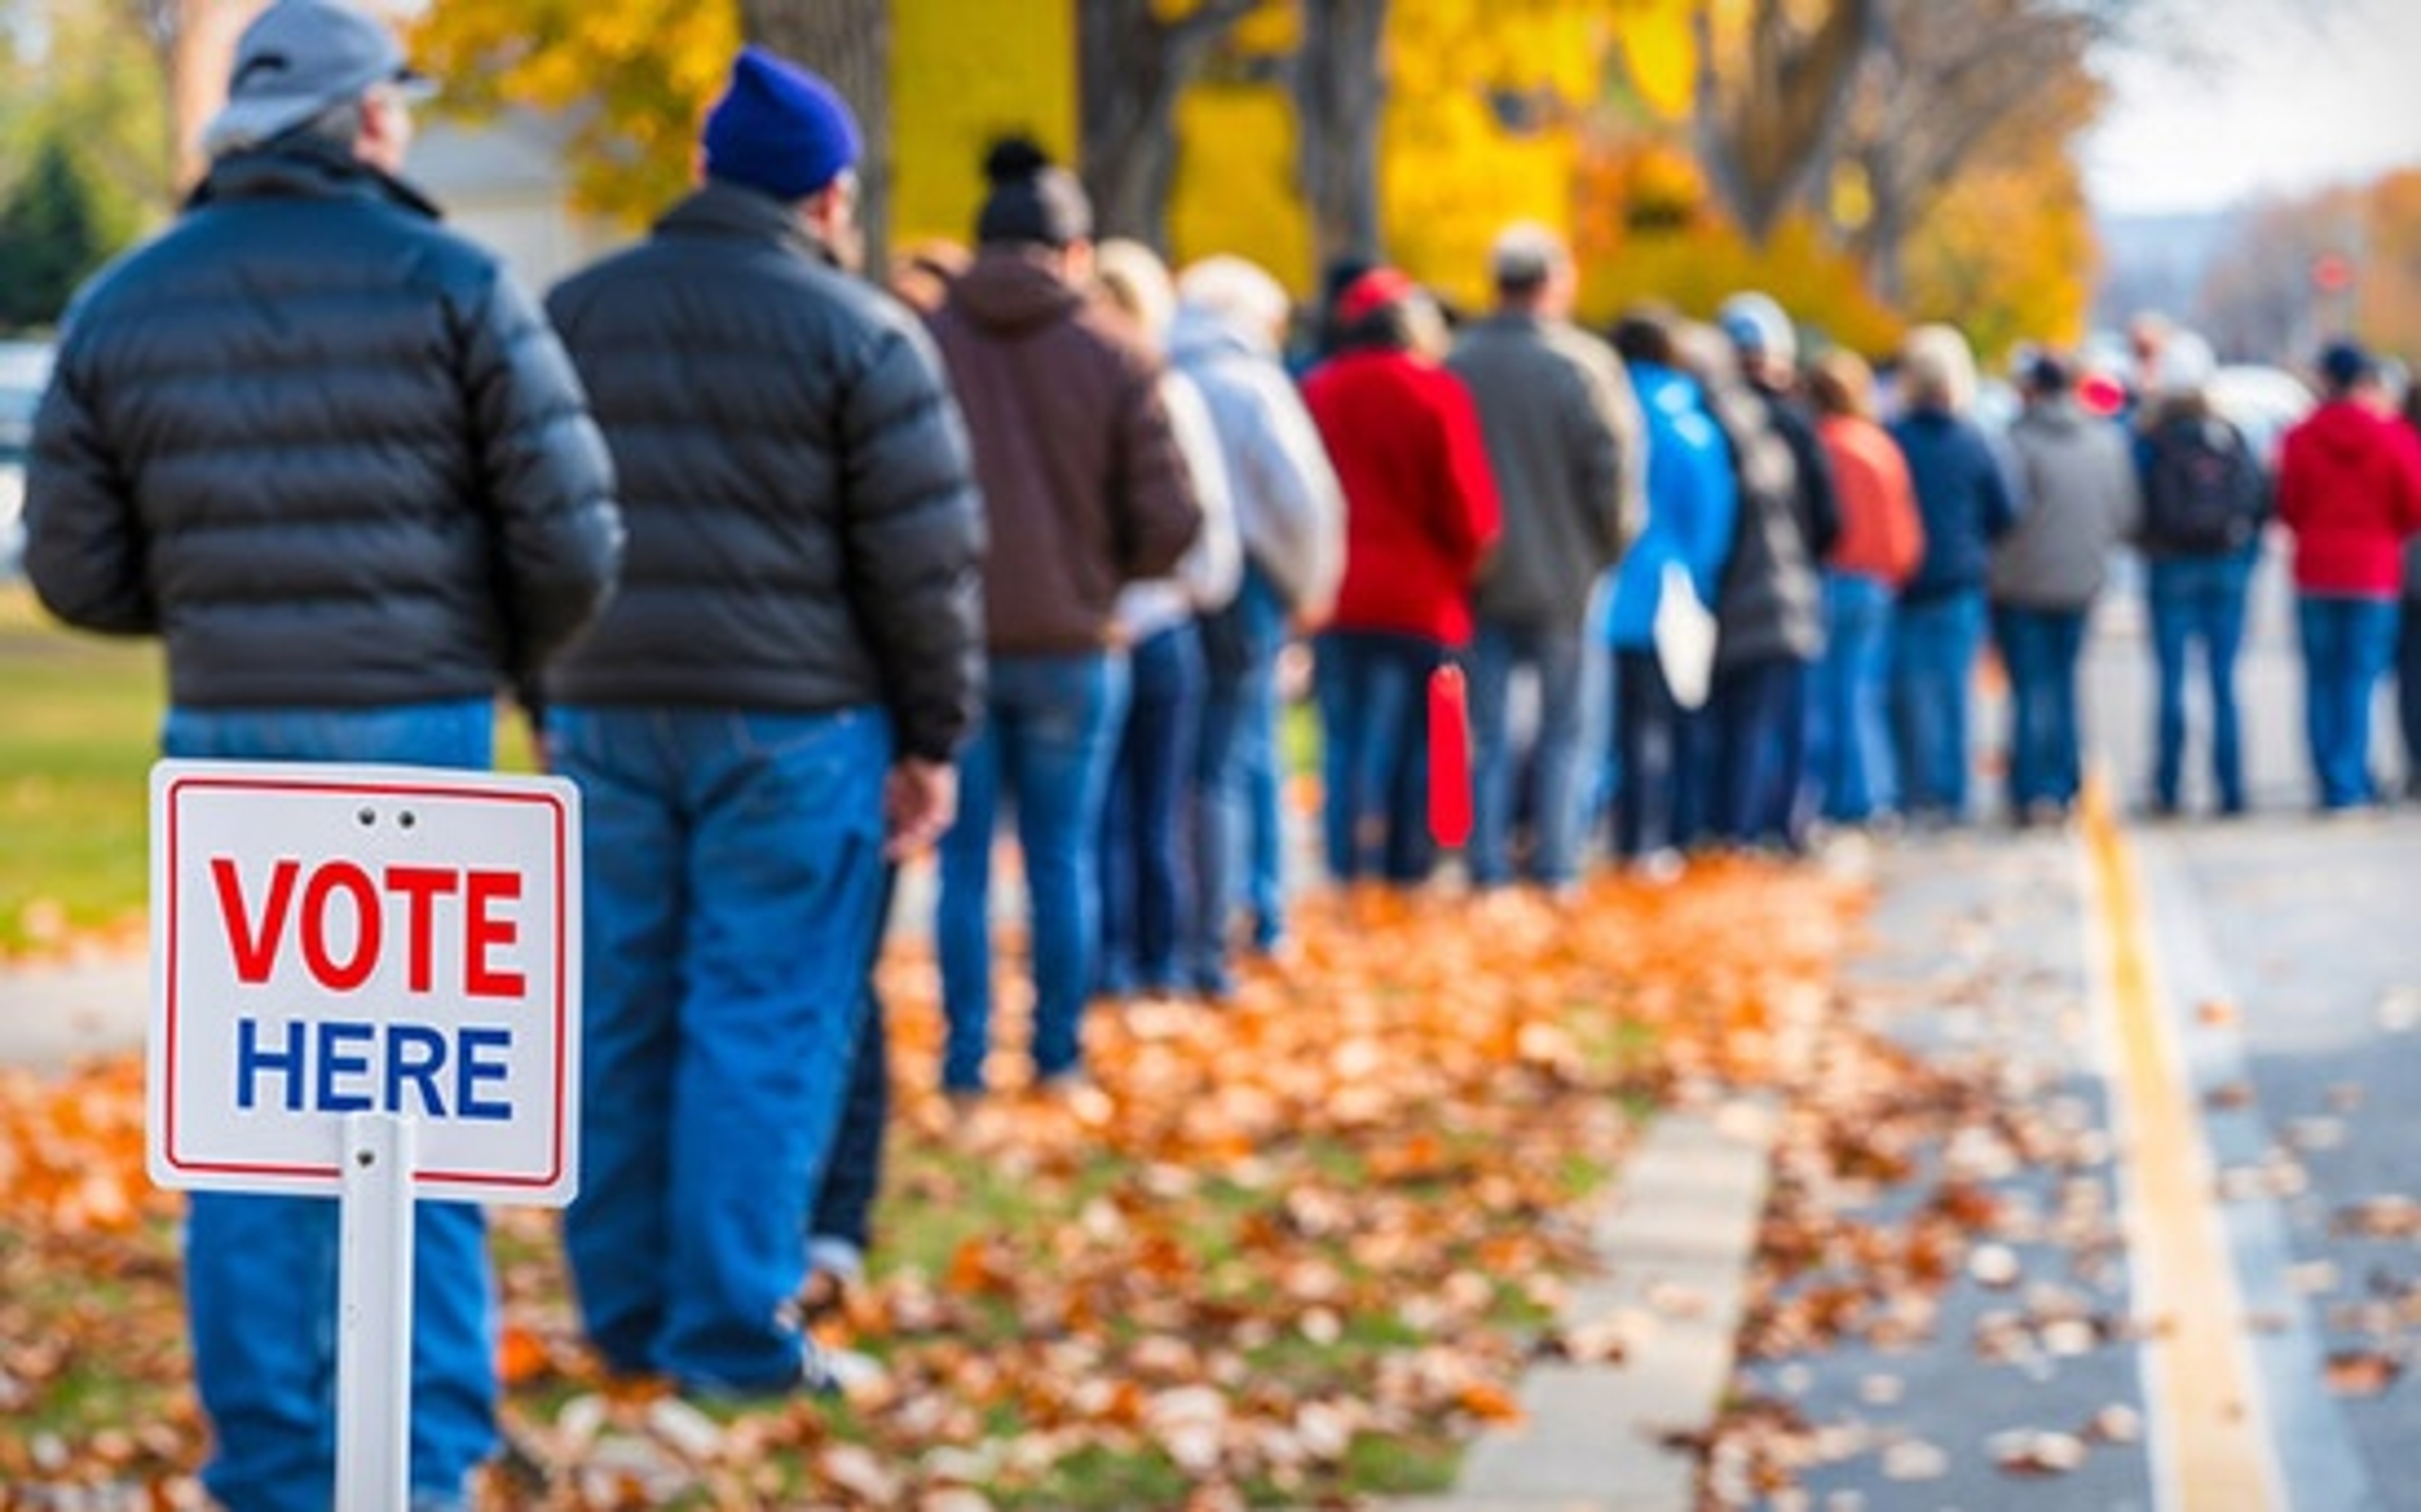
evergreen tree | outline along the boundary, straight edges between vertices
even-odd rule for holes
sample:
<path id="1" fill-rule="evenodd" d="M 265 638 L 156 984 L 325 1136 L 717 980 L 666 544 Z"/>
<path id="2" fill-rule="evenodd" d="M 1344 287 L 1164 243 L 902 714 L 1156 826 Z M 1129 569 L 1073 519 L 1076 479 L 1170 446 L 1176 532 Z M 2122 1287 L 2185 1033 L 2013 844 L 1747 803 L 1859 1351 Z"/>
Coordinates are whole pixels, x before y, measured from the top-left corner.
<path id="1" fill-rule="evenodd" d="M 111 255 L 116 242 L 103 226 L 96 187 L 55 132 L 43 137 L 34 163 L 0 209 L 0 331 L 55 325 L 78 285 Z"/>

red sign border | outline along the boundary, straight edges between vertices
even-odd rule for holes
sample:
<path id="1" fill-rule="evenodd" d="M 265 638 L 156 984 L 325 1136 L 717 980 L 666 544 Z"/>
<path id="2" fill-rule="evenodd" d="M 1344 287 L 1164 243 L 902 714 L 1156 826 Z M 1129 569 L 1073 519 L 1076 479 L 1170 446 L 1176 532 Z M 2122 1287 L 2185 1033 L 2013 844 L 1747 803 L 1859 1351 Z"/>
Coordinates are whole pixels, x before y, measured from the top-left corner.
<path id="1" fill-rule="evenodd" d="M 168 818 L 164 864 L 167 881 L 164 981 L 162 1008 L 164 1034 L 161 1159 L 166 1167 L 201 1177 L 245 1177 L 337 1182 L 342 1178 L 336 1164 L 189 1160 L 179 1155 L 177 1108 L 180 972 L 176 968 L 180 888 L 179 803 L 187 788 L 234 789 L 250 792 L 297 791 L 389 798 L 436 798 L 540 805 L 551 812 L 556 906 L 554 912 L 554 1116 L 551 1169 L 542 1176 L 518 1177 L 423 1168 L 413 1172 L 414 1182 L 512 1192 L 551 1190 L 565 1178 L 570 1107 L 568 1062 L 570 1044 L 567 911 L 561 904 L 569 890 L 569 808 L 558 792 L 504 790 L 481 785 L 449 786 L 441 783 L 354 782 L 304 777 L 224 776 L 195 773 L 175 775 L 164 785 L 164 806 Z"/>

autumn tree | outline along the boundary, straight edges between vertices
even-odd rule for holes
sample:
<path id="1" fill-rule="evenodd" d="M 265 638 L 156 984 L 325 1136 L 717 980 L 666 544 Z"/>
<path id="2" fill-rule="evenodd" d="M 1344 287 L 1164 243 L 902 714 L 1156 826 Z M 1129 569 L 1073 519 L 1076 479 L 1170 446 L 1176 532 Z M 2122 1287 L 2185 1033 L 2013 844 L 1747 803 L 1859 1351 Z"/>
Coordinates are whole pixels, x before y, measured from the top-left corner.
<path id="1" fill-rule="evenodd" d="M 1304 192 L 1309 206 L 1315 257 L 1323 269 L 1344 260 L 1376 261 L 1382 252 L 1379 194 L 1380 116 L 1388 99 L 1382 54 L 1390 9 L 1388 0 L 1305 0 L 1302 40 L 1290 69 Z"/>
<path id="2" fill-rule="evenodd" d="M 1101 233 L 1133 237 L 1166 252 L 1168 203 L 1175 166 L 1174 113 L 1179 97 L 1218 41 L 1261 5 L 1262 0 L 1198 0 L 1189 8 L 1164 14 L 1169 8 L 1125 0 L 1077 0 L 1082 167 Z"/>
<path id="3" fill-rule="evenodd" d="M 2103 97 L 2086 64 L 2101 30 L 2085 9 L 2044 0 L 1884 0 L 1884 23 L 1867 59 L 1840 145 L 1847 189 L 1825 207 L 1836 223 L 1849 218 L 1848 236 L 1882 296 L 1898 302 L 1907 292 L 1904 263 L 1912 242 L 1937 203 L 1959 188 L 1971 171 L 1999 174 L 2001 180 L 2039 177 L 2045 153 L 2066 159 L 2068 144 L 2097 114 Z"/>
<path id="4" fill-rule="evenodd" d="M 1743 8 L 1699 0 L 1692 16 L 1695 39 L 1695 142 L 1711 189 L 1751 242 L 1764 242 L 1830 158 L 1867 57 L 1878 41 L 1884 0 L 1827 0 L 1816 7 L 1784 0 L 1747 0 L 1745 17 L 1727 26 L 1719 12 Z"/>

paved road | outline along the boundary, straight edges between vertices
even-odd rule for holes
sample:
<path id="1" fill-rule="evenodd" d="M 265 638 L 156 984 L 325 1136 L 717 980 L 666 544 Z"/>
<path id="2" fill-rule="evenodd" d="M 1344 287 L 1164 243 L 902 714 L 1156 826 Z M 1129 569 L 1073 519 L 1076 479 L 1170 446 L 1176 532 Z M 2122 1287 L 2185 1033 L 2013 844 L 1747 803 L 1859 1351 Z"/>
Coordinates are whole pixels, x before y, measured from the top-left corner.
<path id="1" fill-rule="evenodd" d="M 1819 1207 L 1833 1219 L 1892 1225 L 1955 1168 L 1987 1195 L 1989 1218 L 1922 1327 L 1743 1364 L 1735 1386 L 1790 1407 L 1812 1427 L 1803 1504 L 1885 1508 L 2291 1507 L 2306 1512 L 2421 1508 L 2421 1383 L 2403 1378 L 2421 1351 L 2421 808 L 2335 820 L 2310 815 L 2287 595 L 2273 569 L 2261 581 L 2243 675 L 2251 819 L 2148 823 L 2136 817 L 2148 768 L 2149 660 L 2132 597 L 2101 616 L 2088 671 L 2088 723 L 2117 803 L 2110 830 L 2018 834 L 1995 827 L 1886 850 L 1874 949 L 1847 983 L 1857 1020 L 1929 1066 L 1999 1084 L 2015 1117 L 1950 1117 L 1954 1136 L 1917 1150 L 1915 1182 L 1827 1192 Z M 1786 1296 L 1841 1281 L 1855 1262 L 1801 1276 Z M 2382 724 L 2378 770 L 2398 774 Z M 2188 806 L 2208 805 L 2208 785 L 2194 779 Z"/>

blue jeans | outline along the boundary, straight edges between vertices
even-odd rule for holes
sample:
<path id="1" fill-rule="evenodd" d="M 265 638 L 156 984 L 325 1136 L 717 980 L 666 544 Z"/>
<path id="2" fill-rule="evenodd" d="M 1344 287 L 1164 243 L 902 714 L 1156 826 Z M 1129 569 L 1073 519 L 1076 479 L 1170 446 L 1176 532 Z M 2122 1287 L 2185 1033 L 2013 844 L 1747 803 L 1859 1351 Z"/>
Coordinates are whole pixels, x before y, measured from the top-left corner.
<path id="1" fill-rule="evenodd" d="M 2297 614 L 2305 672 L 2305 724 L 2309 756 L 2322 808 L 2336 809 L 2370 803 L 2378 796 L 2368 767 L 2373 694 L 2395 655 L 2398 610 L 2394 599 L 2300 595 Z"/>
<path id="2" fill-rule="evenodd" d="M 1130 653 L 1132 691 L 1105 804 L 1101 841 L 1101 949 L 1098 975 L 1103 993 L 1176 991 L 1187 985 L 1180 975 L 1181 922 L 1195 917 L 1194 837 L 1185 823 L 1198 755 L 1198 725 L 1205 680 L 1199 636 L 1190 621 L 1146 637 Z"/>
<path id="3" fill-rule="evenodd" d="M 1890 698 L 1904 804 L 1910 815 L 1961 821 L 1967 817 L 1972 680 L 1984 630 L 1985 607 L 1982 592 L 1970 590 L 1897 606 L 1892 633 Z"/>
<path id="4" fill-rule="evenodd" d="M 2077 670 L 2086 628 L 2085 609 L 2046 610 L 1998 603 L 1991 610 L 1992 632 L 2008 678 L 2011 717 L 2008 774 L 2009 803 L 2013 816 L 2023 818 L 2027 806 L 2043 802 L 2066 806 L 2076 801 L 2081 786 L 2081 739 L 2078 713 Z"/>
<path id="5" fill-rule="evenodd" d="M 196 1384 L 212 1430 L 212 1457 L 202 1476 L 210 1494 L 231 1512 L 326 1512 L 335 1491 L 339 1205 L 334 1198 L 191 1192 L 184 1229 L 185 1276 Z M 495 1445 L 492 1296 L 482 1213 L 474 1204 L 422 1201 L 414 1206 L 410 1484 L 414 1497 L 442 1504 L 466 1500 L 468 1476 Z M 485 700 L 365 709 L 170 709 L 164 725 L 162 747 L 169 757 L 395 764 L 485 770 L 492 763 L 493 709 Z"/>
<path id="6" fill-rule="evenodd" d="M 1782 655 L 1716 671 L 1707 709 L 1711 723 L 1714 758 L 1710 798 L 1711 827 L 1718 835 L 1736 844 L 1799 850 L 1806 840 L 1801 801 L 1804 789 L 1808 662 Z"/>
<path id="7" fill-rule="evenodd" d="M 871 1246 L 871 1213 L 879 1193 L 889 1106 L 889 1042 L 883 1006 L 877 987 L 876 971 L 896 882 L 896 867 L 885 866 L 876 926 L 867 955 L 862 989 L 861 1016 L 845 1099 L 830 1155 L 820 1179 L 811 1189 L 810 1238 L 843 1241 L 863 1255 Z"/>
<path id="8" fill-rule="evenodd" d="M 961 760 L 960 813 L 942 841 L 936 933 L 947 1025 L 942 1083 L 951 1091 L 981 1091 L 990 1040 L 992 992 L 989 877 L 996 821 L 1004 793 L 1013 802 L 1029 899 L 1035 1004 L 1031 1054 L 1038 1078 L 1063 1076 L 1081 1066 L 1081 1023 L 1099 932 L 1098 835 L 1116 738 L 1128 698 L 1129 674 L 1123 656 L 1090 654 L 997 657 L 991 662 L 986 711 Z"/>
<path id="9" fill-rule="evenodd" d="M 1579 631 L 1482 622 L 1472 652 L 1469 695 L 1476 799 L 1470 861 L 1473 881 L 1486 886 L 1512 881 L 1517 792 L 1526 764 L 1533 798 L 1528 872 L 1536 881 L 1553 887 L 1576 879 L 1583 816 L 1582 751 L 1585 707 L 1582 676 L 1582 647 Z M 1513 676 L 1525 665 L 1535 673 L 1539 720 L 1525 765 L 1513 746 L 1508 717 Z"/>
<path id="10" fill-rule="evenodd" d="M 1615 756 L 1612 847 L 1616 854 L 1628 860 L 1691 846 L 1704 830 L 1706 776 L 1710 740 L 1704 711 L 1684 709 L 1675 701 L 1653 651 L 1619 647 L 1612 659 Z"/>
<path id="11" fill-rule="evenodd" d="M 2407 796 L 2421 797 L 2421 598 L 2407 596 L 2400 604 L 2398 655 L 2398 712 L 2405 763 Z"/>
<path id="12" fill-rule="evenodd" d="M 802 1342 L 785 1306 L 802 1286 L 808 1201 L 830 1153 L 861 1018 L 865 969 L 882 892 L 882 795 L 893 748 L 888 718 L 870 709 L 821 713 L 570 706 L 554 713 L 554 757 L 583 791 L 586 886 L 581 1192 L 565 1215 L 565 1245 L 587 1336 L 612 1370 L 666 1375 L 692 1390 L 749 1393 L 787 1390 L 799 1380 Z"/>
<path id="13" fill-rule="evenodd" d="M 1814 670 L 1808 759 L 1822 815 L 1835 822 L 1854 824 L 1897 809 L 1899 801 L 1897 768 L 1885 708 L 1895 595 L 1889 584 L 1872 577 L 1834 572 L 1825 575 L 1827 649 Z"/>
<path id="14" fill-rule="evenodd" d="M 2211 770 L 2219 805 L 2225 812 L 2241 812 L 2245 805 L 2235 670 L 2244 631 L 2253 556 L 2250 552 L 2224 557 L 2154 560 L 2147 565 L 2146 592 L 2157 668 L 2155 750 L 2151 801 L 2161 812 L 2175 812 L 2179 805 L 2186 732 L 2186 695 L 2189 657 L 2199 647 L 2210 705 Z"/>
<path id="15" fill-rule="evenodd" d="M 1442 646 L 1423 636 L 1374 631 L 1329 631 L 1317 638 L 1315 687 L 1323 726 L 1323 832 L 1330 877 L 1342 884 L 1373 874 L 1399 886 L 1427 880 L 1434 862 L 1435 844 L 1428 829 L 1428 682 L 1432 672 L 1450 658 Z"/>
<path id="16" fill-rule="evenodd" d="M 1196 756 L 1194 842 L 1196 866 L 1194 912 L 1186 928 L 1185 967 L 1195 988 L 1219 995 L 1229 990 L 1228 930 L 1240 905 L 1249 915 L 1254 944 L 1266 951 L 1282 934 L 1284 908 L 1278 741 L 1279 706 L 1275 668 L 1287 640 L 1287 609 L 1267 572 L 1248 563 L 1235 600 L 1202 621 L 1206 690 Z"/>

